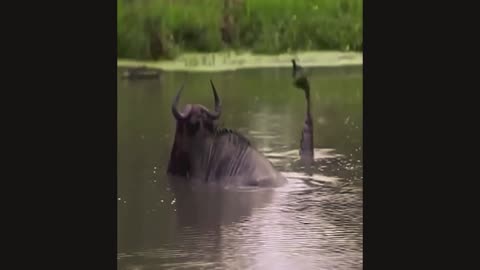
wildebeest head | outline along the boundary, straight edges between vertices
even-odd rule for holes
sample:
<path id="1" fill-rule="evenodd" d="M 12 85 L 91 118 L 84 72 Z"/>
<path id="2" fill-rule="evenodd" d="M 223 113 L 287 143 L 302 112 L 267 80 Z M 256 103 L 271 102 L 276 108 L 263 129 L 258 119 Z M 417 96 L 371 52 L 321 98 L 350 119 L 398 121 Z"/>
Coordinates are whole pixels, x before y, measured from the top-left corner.
<path id="1" fill-rule="evenodd" d="M 181 86 L 173 100 L 171 110 L 173 115 L 176 120 L 176 131 L 168 168 L 168 173 L 182 176 L 186 176 L 190 166 L 189 163 L 189 152 L 192 146 L 194 139 L 200 137 L 207 136 L 214 133 L 217 127 L 217 121 L 221 114 L 221 102 L 214 85 L 212 81 L 210 80 L 215 102 L 215 108 L 213 112 L 208 110 L 206 107 L 200 104 L 187 104 L 181 112 L 178 109 L 178 104 L 184 85 Z"/>

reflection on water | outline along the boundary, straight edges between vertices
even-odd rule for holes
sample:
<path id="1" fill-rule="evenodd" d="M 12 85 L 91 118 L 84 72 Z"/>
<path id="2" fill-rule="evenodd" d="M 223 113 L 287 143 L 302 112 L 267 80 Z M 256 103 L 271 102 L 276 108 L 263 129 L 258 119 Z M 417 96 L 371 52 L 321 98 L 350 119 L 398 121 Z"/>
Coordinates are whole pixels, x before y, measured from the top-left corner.
<path id="1" fill-rule="evenodd" d="M 237 129 L 251 139 L 253 143 L 289 180 L 285 186 L 275 189 L 223 189 L 213 186 L 192 186 L 165 175 L 174 128 L 169 106 L 175 91 L 186 74 L 164 73 L 161 80 L 132 82 L 119 80 L 118 107 L 118 264 L 118 269 L 362 269 L 362 228 L 363 224 L 362 199 L 362 79 L 360 70 L 341 70 L 337 72 L 314 71 L 310 80 L 312 87 L 312 115 L 315 121 L 315 159 L 312 166 L 306 167 L 300 161 L 298 146 L 304 115 L 304 94 L 291 86 L 290 69 L 274 69 L 210 74 L 190 74 L 181 105 L 187 102 L 200 103 L 212 108 L 212 100 L 208 80 L 213 78 L 223 102 L 223 114 L 221 122 L 227 127 Z"/>

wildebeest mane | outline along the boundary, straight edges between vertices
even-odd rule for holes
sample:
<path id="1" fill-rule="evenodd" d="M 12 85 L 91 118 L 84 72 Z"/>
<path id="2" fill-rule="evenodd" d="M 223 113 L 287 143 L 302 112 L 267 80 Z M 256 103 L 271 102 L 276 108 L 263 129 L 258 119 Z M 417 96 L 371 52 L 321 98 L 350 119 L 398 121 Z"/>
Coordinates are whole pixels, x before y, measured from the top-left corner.
<path id="1" fill-rule="evenodd" d="M 206 157 L 207 172 L 206 178 L 208 179 L 212 172 L 216 178 L 220 178 L 224 176 L 233 176 L 238 174 L 240 169 L 239 165 L 243 162 L 248 149 L 252 147 L 250 140 L 240 133 L 234 130 L 226 128 L 217 128 L 212 135 L 215 142 L 209 149 L 209 152 Z"/>
<path id="2" fill-rule="evenodd" d="M 247 138 L 242 134 L 234 130 L 226 128 L 217 128 L 215 131 L 214 135 L 215 137 L 228 136 L 228 141 L 231 142 L 236 145 L 240 145 L 244 144 L 246 146 L 252 146 L 252 145 L 249 139 Z"/>

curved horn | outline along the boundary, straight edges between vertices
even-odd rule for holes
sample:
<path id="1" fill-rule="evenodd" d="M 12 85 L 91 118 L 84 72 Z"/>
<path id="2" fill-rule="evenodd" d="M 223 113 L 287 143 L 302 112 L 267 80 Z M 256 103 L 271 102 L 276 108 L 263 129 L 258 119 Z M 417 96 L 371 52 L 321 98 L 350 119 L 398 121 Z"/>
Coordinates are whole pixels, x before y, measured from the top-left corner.
<path id="1" fill-rule="evenodd" d="M 180 95 L 184 88 L 185 84 L 184 82 L 178 91 L 172 103 L 172 108 L 171 106 L 172 113 L 177 120 L 181 120 L 186 118 L 188 116 L 189 112 L 188 110 L 185 114 L 180 113 L 177 109 L 177 106 L 179 101 Z"/>
<path id="2" fill-rule="evenodd" d="M 215 110 L 216 111 L 212 112 L 207 111 L 207 113 L 211 118 L 215 120 L 219 118 L 221 114 L 221 101 L 217 93 L 214 85 L 212 80 L 210 80 L 211 85 L 214 97 L 215 103 Z"/>

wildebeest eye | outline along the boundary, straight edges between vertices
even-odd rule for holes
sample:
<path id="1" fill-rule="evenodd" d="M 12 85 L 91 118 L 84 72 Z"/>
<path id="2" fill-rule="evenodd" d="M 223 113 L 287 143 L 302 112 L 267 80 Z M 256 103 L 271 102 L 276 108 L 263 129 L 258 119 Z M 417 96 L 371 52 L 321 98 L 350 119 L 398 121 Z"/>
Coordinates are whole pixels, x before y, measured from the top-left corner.
<path id="1" fill-rule="evenodd" d="M 200 125 L 199 122 L 198 122 L 191 124 L 187 125 L 187 133 L 189 136 L 193 136 L 198 130 Z"/>

